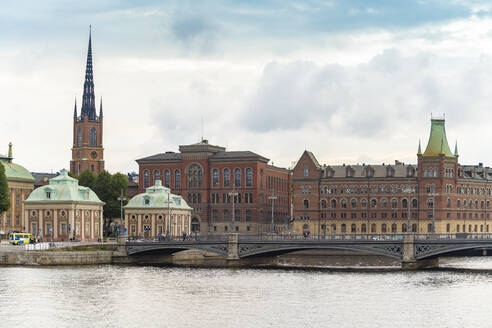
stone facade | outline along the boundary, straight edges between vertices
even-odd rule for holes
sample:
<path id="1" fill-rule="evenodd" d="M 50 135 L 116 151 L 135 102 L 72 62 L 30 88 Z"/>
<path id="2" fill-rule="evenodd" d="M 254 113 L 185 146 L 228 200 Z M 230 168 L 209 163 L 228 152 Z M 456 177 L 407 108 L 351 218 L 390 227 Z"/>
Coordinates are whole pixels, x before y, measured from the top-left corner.
<path id="1" fill-rule="evenodd" d="M 490 231 L 490 203 L 492 199 L 492 169 L 480 164 L 476 166 L 458 164 L 457 146 L 453 154 L 450 150 L 446 137 L 443 119 L 432 119 L 431 132 L 426 150 L 422 153 L 419 146 L 417 157 L 417 164 L 405 164 L 397 161 L 393 164 L 373 165 L 320 165 L 313 154 L 307 151 L 302 154 L 293 171 L 294 201 L 293 205 L 295 219 L 292 230 L 297 233 L 308 232 L 312 234 L 355 233 L 403 233 L 409 231 L 427 233 L 434 231 L 438 233 L 484 233 Z"/>
<path id="2" fill-rule="evenodd" d="M 171 194 L 169 188 L 163 187 L 160 180 L 156 180 L 154 186 L 147 188 L 145 193 L 139 194 L 132 198 L 128 204 L 124 207 L 125 211 L 125 226 L 128 236 L 133 237 L 137 236 L 142 237 L 173 236 L 191 235 L 191 215 L 192 209 L 181 196 L 177 195 Z"/>
<path id="3" fill-rule="evenodd" d="M 24 211 L 24 205 L 23 201 L 28 198 L 28 197 L 33 190 L 35 180 L 31 173 L 23 167 L 17 164 L 13 163 L 12 150 L 12 144 L 9 144 L 9 149 L 8 156 L 0 155 L 0 165 L 4 166 L 7 179 L 10 198 L 10 206 L 9 210 L 0 214 L 0 234 L 6 234 L 11 231 L 16 231 L 21 232 L 25 231 L 24 219 L 23 215 Z"/>
<path id="4" fill-rule="evenodd" d="M 280 232 L 287 231 L 290 208 L 290 171 L 267 164 L 269 159 L 249 151 L 226 151 L 224 147 L 214 146 L 204 140 L 196 144 L 179 146 L 180 153 L 168 152 L 136 160 L 139 165 L 139 188 L 141 192 L 156 180 L 162 180 L 164 185 L 171 188 L 172 192 L 182 196 L 193 209 L 192 216 L 192 230 L 204 233 L 214 233 L 218 234 L 227 233 L 233 230 L 240 233 L 253 234 L 271 231 L 271 201 L 269 197 L 273 193 L 275 197 L 274 212 L 275 229 Z M 234 214 L 234 228 L 232 223 L 233 204 L 232 200 L 235 193 Z"/>
<path id="5" fill-rule="evenodd" d="M 96 195 L 90 188 L 79 186 L 77 180 L 69 177 L 66 170 L 61 170 L 58 177 L 50 179 L 49 185 L 43 186 L 33 191 L 27 200 L 24 201 L 24 220 L 23 224 L 26 231 L 45 240 L 62 241 L 66 241 L 70 239 L 75 239 L 83 241 L 95 241 L 101 237 L 103 224 L 103 204 Z"/>

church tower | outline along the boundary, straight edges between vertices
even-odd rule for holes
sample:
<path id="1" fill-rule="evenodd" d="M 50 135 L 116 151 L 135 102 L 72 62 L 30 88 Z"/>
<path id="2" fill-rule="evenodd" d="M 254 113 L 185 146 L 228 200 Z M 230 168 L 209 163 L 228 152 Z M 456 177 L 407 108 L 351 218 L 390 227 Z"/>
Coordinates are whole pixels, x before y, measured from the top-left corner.
<path id="1" fill-rule="evenodd" d="M 75 99 L 73 122 L 73 136 L 72 159 L 70 163 L 70 170 L 77 176 L 83 172 L 88 170 L 97 175 L 104 170 L 103 141 L 103 120 L 102 97 L 100 103 L 99 116 L 96 115 L 96 111 L 93 74 L 91 37 L 91 32 L 90 30 L 88 49 L 83 96 L 80 116 L 78 116 L 77 109 L 77 103 Z"/>

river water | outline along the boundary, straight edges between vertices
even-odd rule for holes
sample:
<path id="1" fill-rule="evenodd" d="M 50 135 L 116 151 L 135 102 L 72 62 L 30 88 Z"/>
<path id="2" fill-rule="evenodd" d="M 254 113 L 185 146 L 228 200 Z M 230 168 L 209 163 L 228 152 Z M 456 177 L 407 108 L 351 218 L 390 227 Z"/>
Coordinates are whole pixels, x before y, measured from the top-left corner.
<path id="1" fill-rule="evenodd" d="M 36 267 L 0 267 L 0 327 L 245 327 L 492 327 L 492 259 L 487 258 L 447 259 L 446 269 L 414 272 L 403 272 L 396 270 L 325 270 L 241 269 L 201 269 L 172 267 L 132 266 Z"/>

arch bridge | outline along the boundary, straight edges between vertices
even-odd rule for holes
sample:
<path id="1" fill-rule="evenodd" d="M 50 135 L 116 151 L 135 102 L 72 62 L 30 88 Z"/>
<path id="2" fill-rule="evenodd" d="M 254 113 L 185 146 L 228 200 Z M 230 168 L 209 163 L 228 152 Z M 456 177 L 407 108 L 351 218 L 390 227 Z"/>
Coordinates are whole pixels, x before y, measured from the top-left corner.
<path id="1" fill-rule="evenodd" d="M 296 251 L 318 249 L 355 251 L 368 254 L 386 256 L 400 261 L 403 268 L 417 268 L 435 265 L 438 262 L 431 262 L 441 256 L 467 250 L 485 249 L 492 249 L 492 234 L 387 234 L 381 235 L 363 234 L 316 235 L 307 237 L 295 235 L 290 236 L 268 235 L 250 235 L 228 234 L 230 235 L 209 236 L 198 239 L 145 240 L 129 241 L 125 244 L 128 256 L 133 256 L 155 252 L 171 254 L 185 250 L 201 250 L 213 253 L 232 261 L 255 257 L 275 256 Z"/>

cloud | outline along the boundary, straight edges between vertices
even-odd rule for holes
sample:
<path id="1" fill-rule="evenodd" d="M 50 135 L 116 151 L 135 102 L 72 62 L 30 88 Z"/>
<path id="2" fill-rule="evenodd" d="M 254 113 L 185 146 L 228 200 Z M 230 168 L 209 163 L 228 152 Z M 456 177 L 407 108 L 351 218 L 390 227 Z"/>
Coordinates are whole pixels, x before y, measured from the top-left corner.
<path id="1" fill-rule="evenodd" d="M 174 20 L 171 25 L 171 30 L 174 37 L 186 46 L 205 52 L 210 52 L 214 49 L 220 30 L 219 26 L 212 21 L 200 16 L 186 16 L 184 17 L 179 15 L 178 17 L 174 17 Z"/>

